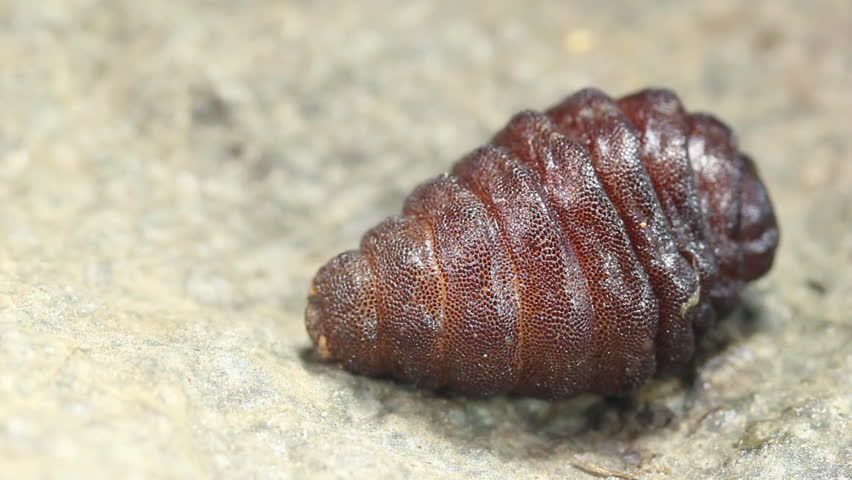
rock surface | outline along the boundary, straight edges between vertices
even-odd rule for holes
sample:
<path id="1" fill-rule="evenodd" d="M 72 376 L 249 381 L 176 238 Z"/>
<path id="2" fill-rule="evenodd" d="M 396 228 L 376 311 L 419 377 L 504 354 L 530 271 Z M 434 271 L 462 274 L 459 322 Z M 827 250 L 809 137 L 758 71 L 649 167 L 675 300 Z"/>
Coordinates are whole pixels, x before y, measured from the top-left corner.
<path id="1" fill-rule="evenodd" d="M 0 404 L 0 478 L 440 478 L 843 479 L 852 478 L 852 224 L 852 57 L 852 14 L 847 0 L 802 3 L 793 1 L 660 3 L 537 2 L 534 9 L 509 0 L 464 2 L 169 1 L 13 0 L 0 3 Z M 709 337 L 690 378 L 653 381 L 632 398 L 620 400 L 586 396 L 554 403 L 509 397 L 479 400 L 423 392 L 388 381 L 356 377 L 313 359 L 302 320 L 306 289 L 314 270 L 332 255 L 356 245 L 363 230 L 398 210 L 405 192 L 487 138 L 520 107 L 544 107 L 588 84 L 618 95 L 646 85 L 668 85 L 693 109 L 711 109 L 734 127 L 745 150 L 753 153 L 774 198 L 782 230 L 782 245 L 773 274 L 749 288 L 744 307 Z"/>

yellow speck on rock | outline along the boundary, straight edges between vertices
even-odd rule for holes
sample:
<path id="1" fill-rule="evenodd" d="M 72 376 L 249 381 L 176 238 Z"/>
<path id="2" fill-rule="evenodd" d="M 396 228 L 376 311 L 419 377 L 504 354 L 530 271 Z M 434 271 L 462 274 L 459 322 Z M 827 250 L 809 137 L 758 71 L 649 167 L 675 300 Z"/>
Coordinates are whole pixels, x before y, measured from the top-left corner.
<path id="1" fill-rule="evenodd" d="M 587 29 L 582 28 L 578 28 L 569 31 L 564 35 L 562 44 L 564 49 L 570 53 L 575 55 L 579 55 L 587 53 L 592 49 L 595 42 L 595 37 L 594 33 Z"/>

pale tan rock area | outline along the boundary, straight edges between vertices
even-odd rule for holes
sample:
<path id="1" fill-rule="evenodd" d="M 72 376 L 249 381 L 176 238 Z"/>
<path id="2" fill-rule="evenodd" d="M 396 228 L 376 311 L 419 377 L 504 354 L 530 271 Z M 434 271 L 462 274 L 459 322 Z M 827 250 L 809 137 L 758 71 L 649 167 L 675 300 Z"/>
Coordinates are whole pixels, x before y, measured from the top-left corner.
<path id="1" fill-rule="evenodd" d="M 475 478 L 494 479 L 848 479 L 852 477 L 852 10 L 848 0 L 663 2 L 347 1 L 0 0 L 0 479 L 128 478 L 295 479 Z M 772 274 L 749 287 L 743 307 L 708 338 L 690 376 L 652 382 L 631 398 L 616 400 L 587 395 L 555 403 L 510 397 L 475 399 L 425 392 L 389 381 L 354 376 L 312 357 L 303 324 L 306 291 L 314 271 L 331 256 L 356 245 L 363 230 L 398 210 L 407 191 L 481 143 L 521 107 L 543 108 L 583 86 L 596 86 L 616 95 L 657 84 L 675 89 L 690 109 L 714 111 L 737 131 L 742 148 L 754 155 L 774 199 L 782 230 L 782 244 Z"/>

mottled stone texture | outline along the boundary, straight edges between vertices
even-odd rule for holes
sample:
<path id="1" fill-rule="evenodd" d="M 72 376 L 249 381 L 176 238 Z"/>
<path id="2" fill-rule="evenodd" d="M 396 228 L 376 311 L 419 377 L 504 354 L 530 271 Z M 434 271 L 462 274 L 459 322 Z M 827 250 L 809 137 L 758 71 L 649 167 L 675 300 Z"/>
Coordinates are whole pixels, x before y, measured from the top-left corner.
<path id="1" fill-rule="evenodd" d="M 22 0 L 0 2 L 0 338 L 0 476 L 12 478 L 590 478 L 612 472 L 647 479 L 835 479 L 852 477 L 852 368 L 852 212 L 850 10 L 846 0 L 801 3 L 790 1 L 665 3 L 537 2 L 534 9 L 510 0 L 463 2 L 280 2 Z M 650 84 L 672 87 L 692 110 L 711 110 L 737 131 L 740 148 L 753 154 L 775 205 L 783 238 L 772 272 L 745 290 L 745 304 L 704 341 L 691 376 L 653 381 L 626 401 L 587 396 L 552 403 L 504 396 L 483 400 L 435 395 L 389 381 L 352 376 L 311 356 L 302 318 L 310 277 L 327 258 L 356 244 L 363 231 L 396 211 L 406 192 L 474 147 L 523 107 L 544 108 L 561 95 L 591 85 L 619 95 Z"/>

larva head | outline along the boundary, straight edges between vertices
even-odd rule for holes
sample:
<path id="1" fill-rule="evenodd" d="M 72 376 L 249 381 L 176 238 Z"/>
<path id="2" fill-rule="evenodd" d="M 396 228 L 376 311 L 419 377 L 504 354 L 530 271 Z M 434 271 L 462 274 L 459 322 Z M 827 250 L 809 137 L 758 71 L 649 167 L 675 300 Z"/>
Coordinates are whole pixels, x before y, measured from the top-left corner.
<path id="1" fill-rule="evenodd" d="M 689 129 L 688 146 L 690 161 L 694 171 L 709 242 L 713 246 L 719 266 L 719 276 L 709 292 L 717 313 L 724 315 L 733 310 L 744 283 L 763 275 L 771 266 L 779 237 L 774 211 L 765 188 L 758 176 L 751 160 L 738 149 L 736 139 L 730 128 L 710 114 L 696 113 L 688 116 Z"/>
<path id="2" fill-rule="evenodd" d="M 742 279 L 746 281 L 751 281 L 765 274 L 771 267 L 774 259 L 775 251 L 779 241 L 779 232 L 772 204 L 767 191 L 757 172 L 753 162 L 747 155 L 741 155 L 742 163 L 740 229 L 740 248 L 743 254 Z"/>
<path id="3" fill-rule="evenodd" d="M 381 370 L 377 341 L 377 317 L 375 296 L 372 285 L 372 278 L 367 259 L 358 251 L 349 251 L 341 254 L 331 260 L 317 272 L 309 292 L 305 316 L 306 327 L 316 349 L 325 358 L 340 361 L 351 371 L 367 374 L 376 374 Z"/>

